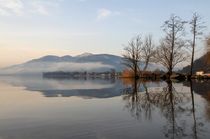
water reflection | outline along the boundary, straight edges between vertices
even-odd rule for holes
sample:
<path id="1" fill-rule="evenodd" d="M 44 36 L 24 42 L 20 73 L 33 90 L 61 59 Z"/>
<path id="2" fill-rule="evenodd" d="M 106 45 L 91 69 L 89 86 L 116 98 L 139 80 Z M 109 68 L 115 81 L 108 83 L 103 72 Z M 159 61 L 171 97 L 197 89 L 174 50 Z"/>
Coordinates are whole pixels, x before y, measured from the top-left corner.
<path id="1" fill-rule="evenodd" d="M 113 81 L 109 80 L 91 79 L 61 79 L 57 80 L 51 79 L 45 79 L 37 77 L 0 77 L 0 107 L 1 111 L 0 118 L 0 138 L 20 139 L 37 138 L 41 138 L 45 139 L 52 138 L 105 138 L 109 139 L 120 138 L 124 139 L 131 138 L 192 138 L 204 138 L 209 138 L 210 122 L 210 81 L 202 81 L 182 82 L 178 83 L 170 81 L 165 82 L 161 81 L 127 80 L 118 80 Z M 84 98 L 95 98 L 93 99 L 82 99 Z"/>
<path id="2" fill-rule="evenodd" d="M 190 88 L 190 93 L 183 91 L 178 91 L 174 85 L 174 83 L 170 80 L 161 85 L 163 89 L 152 89 L 148 90 L 148 82 L 142 81 L 133 80 L 131 86 L 124 89 L 123 92 L 124 95 L 122 97 L 125 102 L 125 108 L 130 112 L 131 116 L 138 120 L 142 120 L 142 115 L 144 115 L 145 120 L 152 120 L 153 114 L 157 111 L 161 112 L 161 115 L 166 119 L 166 123 L 162 128 L 163 133 L 166 138 L 182 138 L 191 137 L 196 139 L 204 134 L 206 130 L 205 130 L 203 121 L 203 117 L 197 117 L 196 112 L 194 92 L 197 93 L 197 92 L 202 93 L 203 98 L 207 99 L 208 103 L 207 113 L 209 113 L 209 91 L 210 89 L 209 82 L 203 82 L 195 83 L 191 81 L 186 83 Z M 140 86 L 144 86 L 144 92 L 140 91 Z"/>
<path id="3" fill-rule="evenodd" d="M 140 119 L 142 114 L 143 114 L 147 117 L 145 118 L 151 119 L 152 117 L 152 108 L 150 96 L 148 92 L 147 86 L 146 86 L 145 82 L 142 83 L 144 88 L 143 89 L 139 86 L 141 86 L 141 81 L 133 80 L 131 86 L 128 87 L 123 90 L 123 99 L 126 103 L 125 108 L 127 108 L 133 117 L 137 119 Z M 143 91 L 145 90 L 146 93 L 144 95 L 137 92 Z"/>
<path id="4" fill-rule="evenodd" d="M 44 78 L 36 76 L 28 76 L 30 77 L 24 76 L 18 76 L 14 77 L 8 76 L 6 77 L 2 77 L 1 76 L 0 81 L 6 82 L 15 86 L 20 86 L 25 87 L 26 90 L 33 91 L 37 91 L 41 92 L 43 96 L 48 97 L 70 97 L 75 96 L 85 98 L 108 98 L 112 97 L 119 96 L 121 95 L 120 91 L 123 87 L 120 80 L 108 79 L 88 79 L 79 78 L 75 79 L 57 78 L 53 79 L 49 78 Z"/>
<path id="5" fill-rule="evenodd" d="M 204 102 L 206 102 L 205 105 L 205 114 L 206 120 L 207 118 L 209 122 L 210 120 L 210 81 L 208 80 L 204 81 L 194 80 L 190 82 L 184 82 L 183 85 L 189 87 L 190 87 L 190 91 L 192 96 L 192 98 L 194 101 L 194 93 L 198 94 L 207 101 Z M 194 102 L 193 100 L 193 107 L 195 105 Z"/>

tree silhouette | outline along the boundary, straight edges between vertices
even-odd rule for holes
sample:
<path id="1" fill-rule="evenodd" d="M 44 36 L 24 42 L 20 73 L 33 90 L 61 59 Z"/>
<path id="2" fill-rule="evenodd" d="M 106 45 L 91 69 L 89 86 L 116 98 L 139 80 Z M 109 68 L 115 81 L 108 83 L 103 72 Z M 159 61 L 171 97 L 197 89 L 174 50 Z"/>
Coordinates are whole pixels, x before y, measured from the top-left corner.
<path id="1" fill-rule="evenodd" d="M 141 36 L 139 35 L 133 38 L 129 41 L 127 46 L 125 46 L 124 50 L 123 59 L 123 63 L 128 69 L 132 71 L 133 75 L 133 77 L 138 78 L 139 78 L 140 72 L 141 70 L 146 71 L 147 68 L 149 63 L 154 55 L 155 49 L 154 51 L 155 46 L 152 37 L 152 35 L 149 35 L 145 37 L 144 41 L 143 41 Z M 139 67 L 141 66 L 140 62 L 143 61 L 145 62 L 144 67 Z"/>
<path id="2" fill-rule="evenodd" d="M 123 64 L 129 68 L 133 73 L 135 78 L 139 78 L 139 75 L 138 74 L 140 70 L 139 65 L 139 63 L 141 59 L 141 51 L 142 45 L 143 43 L 140 35 L 139 35 L 135 37 L 129 41 L 127 46 L 124 49 L 125 53 L 123 55 Z"/>
<path id="3" fill-rule="evenodd" d="M 202 20 L 201 16 L 196 13 L 194 13 L 192 18 L 190 22 L 191 28 L 191 32 L 193 36 L 193 38 L 191 44 L 192 48 L 191 61 L 191 66 L 190 75 L 191 77 L 193 73 L 194 57 L 196 43 L 196 39 L 199 38 L 197 37 L 203 34 L 203 32 L 202 32 L 205 27 L 203 24 L 205 23 L 200 20 Z"/>
<path id="4" fill-rule="evenodd" d="M 149 63 L 153 57 L 155 53 L 155 45 L 153 41 L 152 35 L 151 34 L 147 36 L 146 35 L 142 49 L 142 54 L 143 60 L 145 63 L 145 67 L 144 65 L 143 71 L 146 71 L 147 68 Z M 152 61 L 154 61 L 153 59 Z"/>
<path id="5" fill-rule="evenodd" d="M 206 52 L 207 57 L 206 60 L 208 65 L 209 63 L 210 65 L 210 34 L 209 36 L 206 40 L 206 50 L 207 54 Z M 210 68 L 208 69 L 210 70 Z M 209 71 L 209 72 L 210 72 L 210 71 Z"/>
<path id="6" fill-rule="evenodd" d="M 183 21 L 180 17 L 173 15 L 171 15 L 170 19 L 164 22 L 163 26 L 162 27 L 166 35 L 165 36 L 160 42 L 160 46 L 157 48 L 156 53 L 156 61 L 163 65 L 168 71 L 169 78 L 172 74 L 172 72 L 175 66 L 180 63 L 187 60 L 188 56 L 187 53 L 184 48 L 186 47 L 186 41 L 183 40 L 184 32 L 185 29 L 184 26 L 186 23 L 186 21 Z"/>

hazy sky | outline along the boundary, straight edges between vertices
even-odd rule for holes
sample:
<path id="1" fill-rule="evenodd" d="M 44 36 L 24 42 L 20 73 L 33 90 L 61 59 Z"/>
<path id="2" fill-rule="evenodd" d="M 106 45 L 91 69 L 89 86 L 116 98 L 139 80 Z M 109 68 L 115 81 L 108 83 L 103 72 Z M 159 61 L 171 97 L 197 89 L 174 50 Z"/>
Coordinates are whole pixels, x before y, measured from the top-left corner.
<path id="1" fill-rule="evenodd" d="M 13 64 L 17 64 L 27 60 L 49 54 L 62 55 L 76 55 L 84 52 L 99 53 L 107 53 L 121 55 L 123 48 L 123 44 L 126 44 L 129 39 L 138 34 L 153 34 L 156 41 L 163 36 L 162 31 L 160 27 L 164 21 L 168 19 L 172 13 L 174 13 L 186 20 L 190 19 L 193 12 L 198 12 L 206 23 L 206 34 L 210 32 L 210 8 L 209 10 L 210 0 L 0 0 L 0 67 L 4 67 Z M 197 49 L 198 56 L 202 50 L 202 43 L 199 43 L 199 47 Z"/>

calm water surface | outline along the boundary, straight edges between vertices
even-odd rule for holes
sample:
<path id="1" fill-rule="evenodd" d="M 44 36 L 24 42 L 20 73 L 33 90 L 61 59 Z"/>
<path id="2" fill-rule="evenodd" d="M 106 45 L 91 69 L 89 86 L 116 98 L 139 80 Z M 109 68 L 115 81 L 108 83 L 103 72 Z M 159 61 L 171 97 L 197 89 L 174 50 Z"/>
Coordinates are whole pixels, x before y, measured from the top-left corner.
<path id="1" fill-rule="evenodd" d="M 125 80 L 73 79 L 44 79 L 40 77 L 0 77 L 0 139 L 90 139 L 129 139 L 127 138 L 135 139 L 139 138 L 156 139 L 172 138 L 201 139 L 209 139 L 210 133 L 210 81 L 206 81 L 198 82 L 199 81 L 177 83 L 173 82 L 138 82 Z"/>

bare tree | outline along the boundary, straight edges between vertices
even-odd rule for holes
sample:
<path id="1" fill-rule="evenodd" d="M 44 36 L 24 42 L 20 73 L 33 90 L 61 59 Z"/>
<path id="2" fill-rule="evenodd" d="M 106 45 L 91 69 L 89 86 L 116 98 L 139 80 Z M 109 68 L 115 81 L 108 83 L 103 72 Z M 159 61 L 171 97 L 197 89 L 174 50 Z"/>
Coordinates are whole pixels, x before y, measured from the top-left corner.
<path id="1" fill-rule="evenodd" d="M 205 23 L 200 20 L 202 20 L 201 16 L 196 13 L 194 13 L 192 18 L 189 24 L 191 25 L 191 32 L 193 36 L 192 43 L 192 48 L 191 61 L 191 65 L 190 76 L 192 76 L 193 72 L 194 56 L 195 50 L 196 40 L 198 37 L 199 36 L 203 34 L 203 32 L 202 32 L 205 27 L 203 24 Z"/>
<path id="2" fill-rule="evenodd" d="M 135 78 L 139 78 L 139 74 L 138 74 L 140 70 L 139 65 L 139 63 L 141 59 L 141 55 L 142 45 L 143 43 L 140 35 L 139 35 L 135 37 L 129 41 L 127 47 L 126 45 L 124 49 L 125 53 L 123 55 L 123 64 L 133 71 L 134 75 Z"/>
<path id="3" fill-rule="evenodd" d="M 207 52 L 210 52 L 210 34 L 208 38 L 207 36 L 206 43 L 206 48 Z"/>
<path id="4" fill-rule="evenodd" d="M 146 71 L 147 68 L 149 63 L 151 60 L 153 56 L 155 51 L 154 50 L 155 46 L 153 40 L 152 35 L 149 35 L 145 37 L 144 43 L 142 49 L 142 57 L 145 62 L 145 67 L 144 65 L 143 71 Z"/>
<path id="5" fill-rule="evenodd" d="M 170 19 L 164 22 L 163 26 L 162 27 L 166 35 L 164 39 L 161 40 L 161 44 L 160 45 L 157 49 L 156 60 L 165 67 L 167 68 L 169 77 L 172 75 L 172 72 L 174 68 L 177 64 L 186 60 L 187 59 L 186 52 L 184 49 L 186 45 L 185 41 L 181 38 L 184 36 L 184 32 L 185 30 L 184 26 L 186 23 L 186 21 L 183 21 L 180 17 L 173 15 L 171 15 Z"/>
<path id="6" fill-rule="evenodd" d="M 206 52 L 207 58 L 207 64 L 210 64 L 210 35 L 209 37 L 207 37 L 206 44 L 206 48 L 207 54 Z"/>
<path id="7" fill-rule="evenodd" d="M 185 43 L 184 42 L 180 42 L 179 47 L 175 49 L 172 56 L 173 56 L 173 60 L 171 64 L 171 48 L 170 48 L 168 43 L 166 42 L 164 41 L 166 40 L 161 40 L 161 42 L 160 46 L 156 49 L 156 53 L 155 55 L 157 62 L 161 64 L 168 70 L 169 76 L 172 74 L 172 71 L 177 64 L 181 62 L 186 61 L 188 58 L 187 51 L 186 51 L 182 49 L 181 49 L 184 45 Z"/>

